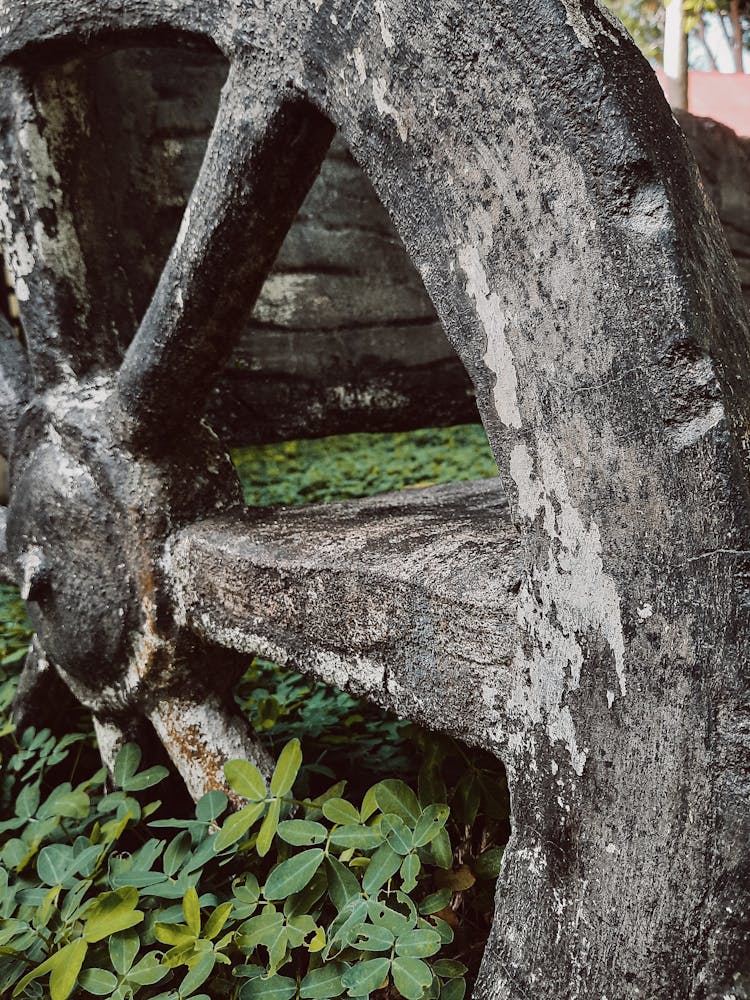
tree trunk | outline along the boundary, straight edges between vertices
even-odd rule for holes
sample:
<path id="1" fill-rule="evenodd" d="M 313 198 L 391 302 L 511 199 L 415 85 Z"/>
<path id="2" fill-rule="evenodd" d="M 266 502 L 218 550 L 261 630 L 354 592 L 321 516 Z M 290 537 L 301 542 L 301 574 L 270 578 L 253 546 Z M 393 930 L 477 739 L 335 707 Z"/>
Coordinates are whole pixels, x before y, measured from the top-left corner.
<path id="1" fill-rule="evenodd" d="M 739 10 L 739 0 L 731 0 L 730 7 L 730 18 L 732 26 L 732 35 L 731 48 L 734 65 L 734 73 L 744 73 L 743 54 L 743 32 Z"/>
<path id="2" fill-rule="evenodd" d="M 705 34 L 705 23 L 702 14 L 698 21 L 697 30 L 697 35 L 709 63 L 710 69 L 714 72 L 719 72 L 719 68 L 713 52 L 707 42 Z"/>
<path id="3" fill-rule="evenodd" d="M 683 110 L 688 110 L 688 65 L 687 36 L 685 28 L 684 5 L 683 0 L 667 0 L 665 14 L 663 65 L 667 80 L 667 96 L 671 107 Z"/>

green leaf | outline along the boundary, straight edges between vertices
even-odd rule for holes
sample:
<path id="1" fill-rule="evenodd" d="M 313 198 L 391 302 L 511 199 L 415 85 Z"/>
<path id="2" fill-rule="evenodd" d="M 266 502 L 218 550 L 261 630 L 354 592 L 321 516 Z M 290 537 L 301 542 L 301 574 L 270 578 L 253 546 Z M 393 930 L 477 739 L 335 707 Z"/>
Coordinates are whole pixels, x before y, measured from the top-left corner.
<path id="1" fill-rule="evenodd" d="M 395 813 L 413 829 L 419 818 L 422 811 L 415 794 L 403 781 L 396 779 L 388 779 L 375 786 L 374 796 L 378 806 L 384 814 Z"/>
<path id="2" fill-rule="evenodd" d="M 243 883 L 234 884 L 233 889 L 233 894 L 234 914 L 237 919 L 243 919 L 251 917 L 259 901 L 260 891 L 257 880 L 254 875 L 248 873 Z"/>
<path id="3" fill-rule="evenodd" d="M 61 885 L 56 885 L 46 893 L 41 903 L 36 910 L 33 923 L 38 928 L 47 926 L 56 908 L 57 901 L 61 891 Z M 7 880 L 6 885 L 0 889 L 1 894 L 3 888 L 7 889 Z"/>
<path id="4" fill-rule="evenodd" d="M 212 940 L 217 937 L 225 925 L 231 913 L 233 906 L 233 902 L 229 901 L 220 905 L 215 908 L 206 922 L 202 936 L 207 940 Z"/>
<path id="5" fill-rule="evenodd" d="M 354 997 L 367 996 L 381 986 L 388 974 L 391 964 L 388 958 L 377 958 L 354 964 L 342 977 L 342 983 L 347 989 L 349 995 Z"/>
<path id="6" fill-rule="evenodd" d="M 348 849 L 349 848 L 366 851 L 374 849 L 383 843 L 386 835 L 377 827 L 355 825 L 336 827 L 330 835 L 330 842 L 335 846 Z"/>
<path id="7" fill-rule="evenodd" d="M 270 903 L 265 906 L 262 912 L 256 916 L 251 918 L 243 923 L 240 929 L 243 939 L 242 946 L 249 950 L 260 944 L 265 944 L 268 939 L 267 934 L 274 933 L 276 929 L 284 924 L 284 916 Z"/>
<path id="8" fill-rule="evenodd" d="M 353 805 L 342 798 L 332 798 L 324 803 L 322 809 L 324 815 L 330 822 L 341 825 L 356 824 L 360 824 L 360 816 L 359 812 Z"/>
<path id="9" fill-rule="evenodd" d="M 296 981 L 290 978 L 277 975 L 273 975 L 269 979 L 259 978 L 250 979 L 244 984 L 239 994 L 240 1000 L 291 1000 L 297 990 Z"/>
<path id="10" fill-rule="evenodd" d="M 365 793 L 360 810 L 360 821 L 365 822 L 377 811 L 378 807 L 375 795 L 378 786 L 374 785 Z"/>
<path id="11" fill-rule="evenodd" d="M 394 935 L 387 927 L 368 924 L 362 926 L 352 944 L 358 950 L 371 952 L 390 951 L 394 943 Z"/>
<path id="12" fill-rule="evenodd" d="M 414 830 L 413 839 L 413 847 L 420 847 L 432 842 L 441 830 L 445 827 L 450 811 L 448 805 L 430 805 L 422 812 Z"/>
<path id="13" fill-rule="evenodd" d="M 109 940 L 109 955 L 114 969 L 120 975 L 125 975 L 131 967 L 138 953 L 140 946 L 139 936 L 136 931 L 129 930 L 111 936 Z"/>
<path id="14" fill-rule="evenodd" d="M 299 995 L 301 1000 L 334 1000 L 342 994 L 344 990 L 342 978 L 348 968 L 345 964 L 336 962 L 327 962 L 323 966 L 308 973 L 301 982 Z"/>
<path id="15" fill-rule="evenodd" d="M 217 852 L 225 849 L 240 840 L 261 816 L 265 809 L 265 802 L 261 801 L 247 806 L 236 813 L 231 814 L 225 821 L 213 844 L 213 849 Z"/>
<path id="16" fill-rule="evenodd" d="M 346 785 L 346 781 L 341 780 L 313 800 L 306 800 L 305 805 L 305 818 L 312 820 L 318 820 L 322 815 L 322 804 L 332 798 L 340 797 L 345 789 Z"/>
<path id="17" fill-rule="evenodd" d="M 158 765 L 150 768 L 125 780 L 122 784 L 123 790 L 129 792 L 141 791 L 154 786 L 164 780 L 169 775 L 169 771 L 165 767 Z"/>
<path id="18" fill-rule="evenodd" d="M 163 872 L 168 876 L 173 876 L 179 869 L 190 853 L 192 845 L 192 841 L 190 835 L 187 831 L 183 831 L 174 838 L 164 852 L 163 861 Z"/>
<path id="19" fill-rule="evenodd" d="M 472 865 L 474 873 L 479 879 L 496 879 L 500 872 L 504 850 L 500 847 L 492 847 L 481 854 Z"/>
<path id="20" fill-rule="evenodd" d="M 186 924 L 190 931 L 197 937 L 200 935 L 201 925 L 200 904 L 197 892 L 194 887 L 190 887 L 184 894 L 182 900 L 182 906 Z"/>
<path id="21" fill-rule="evenodd" d="M 16 997 L 24 992 L 30 983 L 50 973 L 50 992 L 51 1000 L 66 1000 L 73 989 L 87 951 L 87 943 L 82 939 L 78 939 L 56 952 L 22 978 L 16 985 L 11 996 Z"/>
<path id="22" fill-rule="evenodd" d="M 442 759 L 439 755 L 428 758 L 420 769 L 418 781 L 419 798 L 422 804 L 426 806 L 432 803 L 446 802 L 447 794 L 445 783 L 442 777 L 440 764 Z"/>
<path id="23" fill-rule="evenodd" d="M 432 841 L 430 845 L 431 854 L 435 864 L 439 867 L 445 869 L 451 869 L 453 862 L 453 855 L 449 835 L 443 827 L 438 833 Z"/>
<path id="24" fill-rule="evenodd" d="M 286 916 L 292 918 L 312 913 L 315 905 L 328 889 L 326 870 L 321 867 L 301 892 L 288 897 L 285 901 L 283 909 Z"/>
<path id="25" fill-rule="evenodd" d="M 273 796 L 283 796 L 291 790 L 302 763 L 302 754 L 299 740 L 295 738 L 288 742 L 279 756 L 270 784 L 270 791 Z"/>
<path id="26" fill-rule="evenodd" d="M 257 802 L 266 799 L 266 787 L 265 782 L 258 768 L 249 762 L 242 760 L 230 760 L 224 766 L 224 773 L 229 786 L 237 793 L 251 802 Z"/>
<path id="27" fill-rule="evenodd" d="M 234 966 L 232 975 L 237 978 L 258 978 L 264 975 L 265 970 L 262 966 L 251 964 L 242 964 L 244 965 Z"/>
<path id="28" fill-rule="evenodd" d="M 197 937 L 185 924 L 176 924 L 157 922 L 154 925 L 154 934 L 156 939 L 161 943 L 176 947 L 193 943 Z"/>
<path id="29" fill-rule="evenodd" d="M 405 1000 L 420 1000 L 423 993 L 432 981 L 432 974 L 429 967 L 423 962 L 415 958 L 401 957 L 394 959 L 392 965 L 392 973 L 395 986 Z"/>
<path id="30" fill-rule="evenodd" d="M 328 932 L 328 942 L 323 956 L 326 961 L 334 951 L 339 952 L 348 945 L 363 924 L 367 913 L 367 905 L 364 899 L 356 899 L 351 902 L 339 913 L 330 926 Z"/>
<path id="31" fill-rule="evenodd" d="M 180 997 L 188 997 L 198 989 L 208 978 L 211 974 L 217 961 L 216 955 L 213 951 L 209 951 L 200 958 L 196 964 L 192 967 L 184 978 L 179 988 Z"/>
<path id="32" fill-rule="evenodd" d="M 466 984 L 464 978 L 457 978 L 443 984 L 440 996 L 442 1000 L 463 1000 L 466 992 Z"/>
<path id="33" fill-rule="evenodd" d="M 384 833 L 387 841 L 395 851 L 403 856 L 409 854 L 413 847 L 411 831 L 401 817 L 392 813 L 382 817 L 380 824 L 380 828 Z"/>
<path id="34" fill-rule="evenodd" d="M 23 993 L 29 984 L 45 975 L 50 971 L 54 956 L 53 955 L 37 966 L 24 976 L 16 985 L 12 994 L 13 999 Z"/>
<path id="35" fill-rule="evenodd" d="M 467 967 L 463 963 L 449 959 L 439 959 L 431 966 L 434 973 L 443 979 L 453 979 L 460 978 L 466 975 L 468 971 Z"/>
<path id="36" fill-rule="evenodd" d="M 174 969 L 181 965 L 189 965 L 196 956 L 196 941 L 192 936 L 188 942 L 174 947 L 167 951 L 161 959 L 161 964 L 170 969 Z"/>
<path id="37" fill-rule="evenodd" d="M 281 800 L 277 798 L 272 801 L 267 814 L 261 826 L 256 843 L 256 851 L 260 857 L 265 857 L 270 849 L 277 829 L 281 807 Z"/>
<path id="38" fill-rule="evenodd" d="M 108 996 L 117 987 L 118 983 L 117 977 L 111 972 L 107 970 L 99 968 L 90 968 L 83 971 L 79 977 L 79 985 L 89 993 L 98 996 Z"/>
<path id="39" fill-rule="evenodd" d="M 417 879 L 421 869 L 421 862 L 419 857 L 415 854 L 409 854 L 403 861 L 401 865 L 400 873 L 402 880 L 402 888 L 404 892 L 411 893 L 417 885 Z"/>
<path id="40" fill-rule="evenodd" d="M 450 889 L 441 889 L 427 896 L 419 905 L 419 912 L 424 915 L 434 914 L 444 909 L 450 902 L 452 894 Z"/>
<path id="41" fill-rule="evenodd" d="M 209 823 L 214 821 L 220 817 L 227 807 L 228 803 L 228 799 L 223 791 L 215 789 L 206 793 L 199 801 L 196 806 L 196 818 L 201 821 Z"/>
<path id="42" fill-rule="evenodd" d="M 88 949 L 88 943 L 83 939 L 78 939 L 62 949 L 53 956 L 49 984 L 51 1000 L 67 1000 L 74 988 Z"/>
<path id="43" fill-rule="evenodd" d="M 0 665 L 5 666 L 11 665 L 19 662 L 25 658 L 28 652 L 28 648 L 26 645 L 3 657 L 0 661 Z"/>
<path id="44" fill-rule="evenodd" d="M 72 848 L 67 845 L 53 844 L 45 847 L 41 850 L 37 859 L 37 874 L 44 885 L 55 886 L 64 884 L 74 867 L 75 861 Z"/>
<path id="45" fill-rule="evenodd" d="M 324 851 L 318 848 L 312 848 L 292 857 L 277 866 L 271 871 L 264 888 L 265 897 L 270 900 L 283 899 L 303 889 L 310 881 L 319 868 L 325 857 Z"/>
<path id="46" fill-rule="evenodd" d="M 433 914 L 432 921 L 434 922 L 435 928 L 441 939 L 442 945 L 450 944 L 454 939 L 454 933 L 452 927 L 443 919 Z"/>
<path id="47" fill-rule="evenodd" d="M 328 832 L 322 824 L 316 822 L 304 820 L 290 820 L 279 823 L 277 830 L 278 836 L 287 843 L 294 846 L 302 846 L 319 845 L 326 840 Z"/>
<path id="48" fill-rule="evenodd" d="M 440 935 L 435 931 L 427 929 L 414 929 L 398 937 L 395 946 L 397 955 L 406 958 L 425 958 L 437 953 L 440 949 L 441 945 Z"/>
<path id="49" fill-rule="evenodd" d="M 265 942 L 267 948 L 269 964 L 268 967 L 268 975 L 274 975 L 280 967 L 287 960 L 288 954 L 287 948 L 288 944 L 288 938 L 287 929 L 283 922 L 274 934 L 269 935 Z"/>
<path id="50" fill-rule="evenodd" d="M 432 979 L 430 984 L 422 995 L 422 1000 L 439 1000 L 441 986 L 441 982 L 433 971 Z"/>
<path id="51" fill-rule="evenodd" d="M 385 904 L 372 900 L 368 902 L 367 911 L 370 919 L 374 925 L 386 927 L 396 936 L 403 934 L 410 930 L 414 927 L 414 921 L 403 914 L 389 907 Z"/>
<path id="52" fill-rule="evenodd" d="M 152 985 L 160 981 L 168 975 L 170 970 L 166 967 L 160 964 L 157 956 L 153 953 L 148 953 L 137 962 L 127 974 L 127 981 L 136 985 Z"/>
<path id="53" fill-rule="evenodd" d="M 452 801 L 455 819 L 460 823 L 470 826 L 476 819 L 480 805 L 481 793 L 478 777 L 476 771 L 467 771 L 459 782 Z"/>
<path id="54" fill-rule="evenodd" d="M 314 919 L 310 914 L 300 914 L 287 919 L 287 933 L 289 944 L 291 948 L 298 948 L 305 942 L 305 938 L 316 933 L 318 929 Z"/>
<path id="55" fill-rule="evenodd" d="M 15 815 L 24 819 L 30 819 L 35 815 L 39 806 L 40 796 L 40 789 L 39 784 L 35 783 L 24 787 L 16 798 L 15 807 Z"/>
<path id="56" fill-rule="evenodd" d="M 138 746 L 133 743 L 127 743 L 117 753 L 113 770 L 113 776 L 115 784 L 119 787 L 123 787 L 126 782 L 135 775 L 140 764 L 142 755 Z"/>
<path id="57" fill-rule="evenodd" d="M 403 859 L 386 843 L 379 848 L 373 856 L 363 878 L 363 889 L 369 895 L 374 895 L 398 870 Z"/>
<path id="58" fill-rule="evenodd" d="M 84 926 L 84 937 L 87 942 L 94 943 L 138 924 L 144 919 L 144 913 L 136 909 L 138 902 L 138 890 L 128 886 L 116 890 L 98 895 L 90 908 L 86 909 L 86 918 Z"/>
<path id="59" fill-rule="evenodd" d="M 350 902 L 361 895 L 360 885 L 355 875 L 335 858 L 330 857 L 325 860 L 328 879 L 328 893 L 334 905 L 339 912 Z"/>

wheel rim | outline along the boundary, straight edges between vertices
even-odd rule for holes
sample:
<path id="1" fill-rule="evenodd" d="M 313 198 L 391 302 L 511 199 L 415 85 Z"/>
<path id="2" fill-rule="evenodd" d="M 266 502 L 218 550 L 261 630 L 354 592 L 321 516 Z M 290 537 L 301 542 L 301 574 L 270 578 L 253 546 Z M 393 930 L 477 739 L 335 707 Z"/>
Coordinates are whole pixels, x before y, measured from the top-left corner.
<path id="1" fill-rule="evenodd" d="M 14 4 L 0 53 L 18 60 L 42 42 L 170 27 L 210 36 L 241 72 L 250 65 L 270 136 L 283 111 L 304 106 L 303 120 L 321 112 L 340 129 L 390 211 L 450 337 L 475 384 L 480 411 L 512 501 L 527 566 L 519 593 L 514 673 L 498 730 L 486 738 L 509 768 L 516 828 L 499 885 L 500 907 L 480 989 L 486 995 L 526 996 L 532 983 L 550 997 L 569 993 L 571 970 L 578 970 L 591 996 L 612 993 L 610 972 L 591 956 L 617 954 L 615 979 L 664 998 L 725 989 L 746 933 L 732 914 L 747 912 L 748 847 L 730 836 L 710 872 L 694 859 L 717 856 L 716 815 L 742 826 L 741 719 L 732 691 L 741 689 L 749 645 L 742 578 L 750 540 L 746 503 L 750 338 L 728 252 L 649 70 L 598 8 L 547 0 L 518 28 L 518 5 L 499 3 L 488 19 L 486 3 L 411 5 L 394 0 L 371 9 L 355 3 L 301 3 L 246 10 L 218 4 L 206 12 L 158 5 L 68 3 L 51 11 Z M 229 511 L 238 498 L 221 475 L 198 504 L 178 506 L 177 472 L 221 457 L 206 441 L 191 453 L 168 441 L 157 483 L 147 478 L 141 453 L 163 419 L 160 366 L 147 367 L 153 351 L 168 365 L 181 334 L 173 288 L 162 287 L 116 385 L 111 431 L 152 501 L 165 496 L 178 512 L 152 532 L 136 567 L 158 566 L 169 536 L 215 503 Z M 622 911 L 622 874 L 601 855 L 615 828 L 638 845 L 616 947 L 606 924 Z M 37 389 L 62 379 L 61 361 L 34 366 Z M 701 913 L 699 971 L 685 933 Z M 684 941 L 668 984 L 657 966 Z M 198 272 L 178 248 L 167 268 Z M 217 239 L 217 271 L 232 253 Z M 658 830 L 648 816 L 652 801 L 663 811 Z M 187 343 L 205 309 L 197 299 Z M 596 807 L 602 788 L 611 796 L 606 811 Z M 201 369 L 199 348 L 183 371 Z M 686 756 L 699 780 L 681 774 Z M 247 163 L 248 149 L 237 148 L 236 165 Z M 228 205 L 216 204 L 219 219 L 232 215 Z M 158 690 L 158 668 L 147 677 Z"/>

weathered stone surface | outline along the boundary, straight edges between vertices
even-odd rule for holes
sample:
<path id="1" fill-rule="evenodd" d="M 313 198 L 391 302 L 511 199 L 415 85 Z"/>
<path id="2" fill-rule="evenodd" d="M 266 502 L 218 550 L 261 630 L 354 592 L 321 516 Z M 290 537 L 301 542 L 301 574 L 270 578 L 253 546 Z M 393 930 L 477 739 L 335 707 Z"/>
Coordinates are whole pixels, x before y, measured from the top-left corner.
<path id="1" fill-rule="evenodd" d="M 500 721 L 496 711 L 484 696 L 487 687 L 510 693 L 517 596 L 522 576 L 522 556 L 499 483 L 491 481 L 409 490 L 361 501 L 272 510 L 244 510 L 241 519 L 206 521 L 177 535 L 168 556 L 180 621 L 207 640 L 246 653 L 256 652 L 319 677 L 433 729 L 449 731 L 472 745 L 487 746 L 487 736 Z"/>
<path id="2" fill-rule="evenodd" d="M 431 303 L 387 213 L 341 139 L 337 138 L 279 253 L 272 272 L 213 397 L 210 421 L 224 437 L 238 443 L 368 429 L 393 429 L 478 420 L 472 384 L 448 342 Z M 123 263 L 120 270 L 138 316 L 145 311 L 197 176 L 227 70 L 226 60 L 217 52 L 193 48 L 156 47 L 116 51 L 97 59 L 90 71 L 98 111 L 97 126 L 107 151 L 113 227 L 119 233 Z M 678 117 L 722 221 L 747 298 L 750 294 L 750 170 L 748 144 L 722 125 L 681 112 Z"/>
<path id="3" fill-rule="evenodd" d="M 187 564 L 174 579 L 169 558 L 194 531 L 216 539 L 239 573 L 250 530 L 227 456 L 200 420 L 211 385 L 242 332 L 244 321 L 323 158 L 335 125 L 387 208 L 474 388 L 517 534 L 521 576 L 505 633 L 483 654 L 490 680 L 466 700 L 485 702 L 493 724 L 476 737 L 507 766 L 514 828 L 498 883 L 495 921 L 477 988 L 479 998 L 715 1000 L 739 996 L 750 941 L 748 517 L 750 354 L 747 314 L 724 235 L 649 66 L 598 5 L 576 2 L 352 0 L 183 3 L 160 0 L 6 0 L 1 44 L 3 238 L 16 276 L 34 378 L 34 396 L 14 434 L 7 538 L 13 572 L 56 671 L 98 715 L 104 741 L 130 712 L 150 721 L 195 793 L 217 782 L 225 755 L 254 749 L 223 697 L 237 662 L 193 630 L 177 596 L 186 594 Z M 151 31 L 182 31 L 212 39 L 232 64 L 204 164 L 169 260 L 122 365 L 118 357 L 133 328 L 133 303 L 111 278 L 122 250 L 108 227 L 108 190 L 77 157 L 100 152 L 87 66 L 79 61 L 80 46 Z M 390 563 L 417 566 L 427 527 L 392 529 L 376 510 L 390 545 L 411 537 L 416 547 Z M 103 675 L 79 640 L 84 613 L 112 652 Z M 356 533 L 334 566 L 353 573 Z M 288 547 L 290 580 L 307 574 Z M 292 539 L 310 523 L 289 514 Z M 63 560 L 75 551 L 76 574 L 65 577 Z M 65 71 L 40 70 L 57 55 Z M 413 639 L 415 662 L 428 643 Z"/>

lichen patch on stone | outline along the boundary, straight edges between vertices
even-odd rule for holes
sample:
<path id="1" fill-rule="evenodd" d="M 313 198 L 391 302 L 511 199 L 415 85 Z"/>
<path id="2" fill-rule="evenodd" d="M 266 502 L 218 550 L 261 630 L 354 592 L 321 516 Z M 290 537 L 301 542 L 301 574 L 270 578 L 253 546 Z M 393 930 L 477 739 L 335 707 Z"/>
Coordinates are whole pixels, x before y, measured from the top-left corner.
<path id="1" fill-rule="evenodd" d="M 503 308 L 498 294 L 490 292 L 487 274 L 481 260 L 479 250 L 474 245 L 466 244 L 459 249 L 458 258 L 467 280 L 466 285 L 467 292 L 475 301 L 478 315 L 486 336 L 486 347 L 483 360 L 496 379 L 493 396 L 499 418 L 508 427 L 521 428 L 521 418 L 517 397 L 517 377 L 511 349 L 505 334 L 513 318 Z"/>
<path id="2" fill-rule="evenodd" d="M 539 434 L 537 438 L 537 477 L 533 472 L 533 462 L 526 445 L 517 445 L 512 451 L 510 471 L 518 489 L 520 515 L 528 521 L 542 516 L 542 527 L 549 540 L 546 566 L 534 569 L 519 593 L 518 623 L 530 646 L 519 646 L 514 663 L 519 679 L 507 705 L 509 715 L 528 729 L 528 724 L 544 726 L 551 741 L 565 743 L 575 774 L 582 775 L 588 751 L 580 747 L 567 697 L 579 687 L 584 659 L 584 640 L 594 634 L 604 640 L 611 650 L 621 697 L 626 693 L 624 657 L 625 648 L 619 596 L 613 579 L 604 570 L 599 529 L 592 518 L 587 524 L 570 495 L 566 478 L 552 443 Z M 527 748 L 531 734 L 516 741 L 516 749 Z"/>

